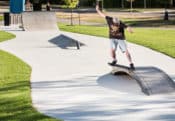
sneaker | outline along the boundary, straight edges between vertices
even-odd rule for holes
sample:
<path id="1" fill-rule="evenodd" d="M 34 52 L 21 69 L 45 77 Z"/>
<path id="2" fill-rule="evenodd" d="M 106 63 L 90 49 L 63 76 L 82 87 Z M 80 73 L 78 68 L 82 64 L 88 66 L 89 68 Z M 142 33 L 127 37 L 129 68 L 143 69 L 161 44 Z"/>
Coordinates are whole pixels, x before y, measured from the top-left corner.
<path id="1" fill-rule="evenodd" d="M 130 65 L 130 69 L 133 70 L 135 70 L 134 64 L 132 62 Z"/>
<path id="2" fill-rule="evenodd" d="M 117 61 L 115 60 L 111 61 L 113 62 L 107 63 L 113 66 L 116 65 Z"/>

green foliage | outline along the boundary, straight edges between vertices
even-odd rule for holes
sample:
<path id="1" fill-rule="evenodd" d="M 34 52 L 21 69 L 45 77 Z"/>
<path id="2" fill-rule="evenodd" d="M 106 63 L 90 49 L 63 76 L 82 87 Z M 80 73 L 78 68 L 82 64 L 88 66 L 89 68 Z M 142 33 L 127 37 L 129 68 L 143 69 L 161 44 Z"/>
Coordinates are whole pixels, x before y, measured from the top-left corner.
<path id="1" fill-rule="evenodd" d="M 170 2 L 170 0 L 155 0 L 155 2 L 159 3 L 161 6 L 168 7 L 168 5 Z"/>
<path id="2" fill-rule="evenodd" d="M 159 8 L 164 7 L 162 8 L 167 7 L 175 6 L 175 4 L 174 2 L 172 6 L 171 0 L 146 0 L 146 6 L 149 8 Z M 130 2 L 127 2 L 131 0 L 103 0 L 104 2 L 104 8 L 120 8 L 122 7 L 122 3 L 123 4 L 125 8 L 129 8 L 130 6 Z M 144 0 L 135 0 L 133 3 L 133 7 L 136 8 L 143 8 L 144 6 Z M 81 0 L 83 1 L 85 0 Z"/>
<path id="3" fill-rule="evenodd" d="M 65 3 L 68 8 L 73 8 L 77 7 L 77 6 L 79 2 L 79 0 L 64 0 Z"/>
<path id="4" fill-rule="evenodd" d="M 115 0 L 116 1 L 112 0 L 103 0 L 104 9 L 105 8 L 112 8 L 118 6 L 116 7 L 120 7 L 117 5 L 120 5 L 120 2 Z"/>

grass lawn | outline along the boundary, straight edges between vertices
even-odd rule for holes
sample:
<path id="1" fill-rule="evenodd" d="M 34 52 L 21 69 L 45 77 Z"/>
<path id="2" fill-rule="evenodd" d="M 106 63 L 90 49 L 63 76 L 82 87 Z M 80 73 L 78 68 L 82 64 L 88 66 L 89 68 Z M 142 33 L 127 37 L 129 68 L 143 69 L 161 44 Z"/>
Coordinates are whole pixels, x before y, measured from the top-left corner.
<path id="1" fill-rule="evenodd" d="M 158 29 L 148 28 L 150 29 L 142 28 L 132 28 L 134 29 L 134 33 L 132 34 L 130 34 L 126 32 L 127 40 L 133 43 L 139 44 L 152 49 L 160 52 L 170 56 L 174 58 L 175 58 L 175 32 L 174 30 Z M 67 31 L 71 32 L 84 34 L 97 36 L 104 37 L 108 37 L 108 28 L 106 27 L 88 26 L 83 25 L 81 26 L 68 26 L 64 24 L 60 24 L 58 25 L 61 31 Z"/>
<path id="2" fill-rule="evenodd" d="M 37 111 L 32 105 L 31 95 L 30 82 L 31 68 L 25 63 L 21 60 L 14 56 L 8 53 L 1 50 L 0 51 L 0 121 L 58 121 L 58 120 L 45 116 Z M 11 39 L 13 35 L 7 35 L 9 34 L 3 32 L 3 36 L 8 36 L 5 38 L 7 39 Z M 1 42 L 3 39 L 3 42 L 5 37 L 4 38 L 0 38 Z"/>
<path id="3" fill-rule="evenodd" d="M 15 35 L 2 31 L 0 31 L 0 42 L 4 41 L 8 39 L 8 40 L 14 38 L 15 36 Z"/>
<path id="4" fill-rule="evenodd" d="M 3 19 L 3 16 L 0 16 L 0 21 L 4 20 Z"/>

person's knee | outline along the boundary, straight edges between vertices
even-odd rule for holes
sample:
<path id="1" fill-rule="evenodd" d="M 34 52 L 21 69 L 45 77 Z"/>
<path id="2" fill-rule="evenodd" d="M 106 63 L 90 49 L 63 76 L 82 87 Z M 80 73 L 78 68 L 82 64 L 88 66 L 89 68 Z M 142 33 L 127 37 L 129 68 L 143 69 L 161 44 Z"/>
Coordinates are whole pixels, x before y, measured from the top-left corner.
<path id="1" fill-rule="evenodd" d="M 130 54 L 128 50 L 126 50 L 125 53 L 128 57 Z"/>
<path id="2" fill-rule="evenodd" d="M 111 52 L 114 53 L 115 53 L 116 49 L 115 51 L 115 48 L 111 48 Z"/>

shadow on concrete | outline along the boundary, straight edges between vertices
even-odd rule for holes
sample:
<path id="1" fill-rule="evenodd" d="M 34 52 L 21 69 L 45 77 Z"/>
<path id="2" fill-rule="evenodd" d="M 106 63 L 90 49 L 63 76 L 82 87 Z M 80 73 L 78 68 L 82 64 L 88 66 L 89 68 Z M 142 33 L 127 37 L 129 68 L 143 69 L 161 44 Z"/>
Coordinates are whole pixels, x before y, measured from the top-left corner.
<path id="1" fill-rule="evenodd" d="M 107 74 L 103 75 L 97 79 L 97 82 L 99 85 L 104 87 L 107 88 L 117 91 L 120 91 L 121 93 L 142 94 L 141 89 L 136 81 L 137 80 L 132 79 L 130 76 L 125 73 L 118 73 L 118 75 Z"/>
<path id="2" fill-rule="evenodd" d="M 155 116 L 149 119 L 152 120 L 156 120 L 154 121 L 158 120 L 157 121 L 159 120 L 166 121 L 174 121 L 175 119 L 175 115 L 173 114 L 160 114 L 162 115 Z"/>
<path id="3" fill-rule="evenodd" d="M 50 94 L 52 98 L 51 99 L 55 103 L 51 103 L 47 100 L 40 100 L 40 104 L 44 105 L 55 106 L 55 108 L 49 108 L 42 111 L 48 115 L 66 120 L 77 121 L 112 121 L 120 120 L 120 116 L 136 115 L 139 113 L 148 112 L 154 110 L 160 110 L 160 106 L 164 108 L 169 108 L 173 109 L 174 101 L 174 96 L 169 99 L 169 97 L 166 97 L 150 99 L 144 96 L 138 96 L 134 95 L 135 99 L 131 94 L 130 97 L 126 97 L 120 98 L 116 96 L 121 94 L 119 92 L 115 97 L 115 92 L 114 90 L 113 96 L 107 96 L 101 97 L 103 91 L 99 90 L 99 88 L 103 87 L 115 90 L 120 92 L 125 94 L 126 93 L 140 93 L 140 89 L 136 82 L 129 78 L 125 75 L 114 76 L 109 74 L 106 74 L 98 78 L 98 76 L 84 76 L 76 78 L 72 78 L 69 80 L 46 81 L 36 82 L 31 83 L 35 90 L 41 91 L 41 95 L 48 95 L 47 90 L 52 91 Z M 160 119 L 164 119 L 170 121 L 174 119 L 173 112 L 164 112 L 163 114 L 153 115 L 156 117 L 151 117 L 153 120 Z M 120 107 L 117 103 L 124 105 Z M 97 79 L 98 84 L 93 80 Z M 135 86 L 138 88 L 138 92 L 136 91 Z M 92 95 L 89 97 L 86 95 Z M 114 119 L 110 119 L 111 116 Z M 150 118 L 150 117 L 146 117 L 146 119 Z M 169 115 L 171 117 L 166 117 Z M 92 96 L 96 96 L 95 98 Z M 156 105 L 155 107 L 152 105 Z"/>
<path id="4" fill-rule="evenodd" d="M 114 116 L 137 113 L 140 112 L 147 110 L 148 109 L 142 108 L 138 108 L 140 109 L 128 107 L 126 108 L 120 109 L 116 107 L 117 109 L 113 108 L 113 106 L 109 107 L 111 101 L 117 102 L 118 98 L 106 97 L 101 97 L 101 96 L 98 98 L 100 92 L 102 93 L 99 89 L 99 85 L 101 88 L 101 85 L 97 84 L 95 80 L 99 77 L 95 75 L 91 75 L 93 76 L 84 76 L 76 78 L 73 78 L 69 80 L 50 81 L 32 82 L 32 85 L 33 89 L 40 90 L 44 96 L 44 92 L 49 89 L 50 91 L 53 90 L 60 89 L 57 91 L 53 91 L 52 95 L 55 94 L 53 100 L 52 98 L 52 102 L 54 100 L 56 101 L 50 105 L 55 105 L 55 109 L 48 109 L 43 112 L 48 114 L 47 115 L 60 118 L 61 119 L 75 121 L 107 121 L 106 119 L 110 117 L 110 116 Z M 40 104 L 45 105 L 47 105 L 48 101 L 41 101 Z M 56 98 L 57 96 L 58 95 L 62 95 L 63 98 L 59 99 L 60 98 Z M 81 97 L 80 101 L 76 102 L 78 97 L 80 98 Z M 89 97 L 91 98 L 90 99 L 85 95 L 93 95 Z M 93 98 L 93 96 L 97 96 L 97 98 Z M 72 100 L 71 101 L 67 100 L 68 98 Z M 67 90 L 71 90 L 69 92 L 65 91 Z M 105 105 L 103 101 L 107 103 Z M 61 105 L 65 105 L 65 108 L 64 106 L 62 107 Z M 61 91 L 64 90 L 64 92 Z"/>
<path id="5" fill-rule="evenodd" d="M 69 89 L 67 88 L 73 88 L 88 87 L 94 87 L 98 85 L 93 81 L 96 80 L 97 76 L 95 75 L 91 75 L 93 76 L 87 76 L 72 78 L 69 80 L 63 80 L 53 81 L 49 81 L 33 82 L 31 83 L 33 88 L 40 89 L 58 88 L 62 89 L 62 88 L 66 89 L 65 88 Z"/>
<path id="6" fill-rule="evenodd" d="M 82 43 L 77 40 L 74 40 L 74 39 L 62 34 L 60 34 L 60 35 L 48 41 L 63 49 L 69 49 L 69 47 L 75 47 L 76 50 L 77 48 L 77 43 L 78 43 L 80 47 L 86 45 Z"/>
<path id="7" fill-rule="evenodd" d="M 64 108 L 49 110 L 46 111 L 47 114 L 51 116 L 58 117 L 67 121 L 111 121 L 111 118 L 110 120 L 106 120 L 111 117 L 116 117 L 118 118 L 117 121 L 119 120 L 119 117 L 128 114 L 136 114 L 140 112 L 145 111 L 144 107 L 142 110 L 141 108 L 139 109 L 128 108 L 122 109 L 106 109 L 104 108 L 103 110 L 101 109 L 103 106 L 99 104 L 94 104 L 88 105 L 90 104 L 79 103 L 81 104 L 75 104 L 71 106 Z M 114 119 L 113 119 L 114 121 L 116 120 Z"/>

